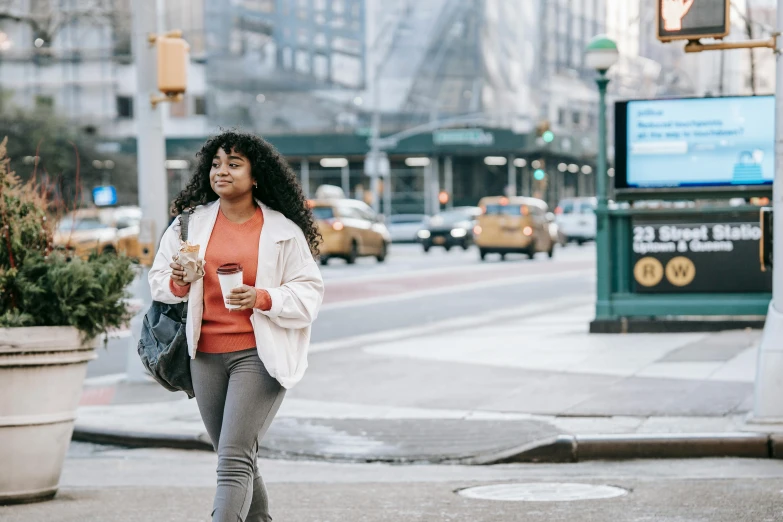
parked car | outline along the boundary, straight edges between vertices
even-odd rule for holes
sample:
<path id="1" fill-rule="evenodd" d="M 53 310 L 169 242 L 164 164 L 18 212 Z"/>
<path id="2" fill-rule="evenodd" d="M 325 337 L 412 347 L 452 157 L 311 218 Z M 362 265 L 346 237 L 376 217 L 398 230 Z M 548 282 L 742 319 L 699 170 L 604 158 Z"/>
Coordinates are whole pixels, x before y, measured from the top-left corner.
<path id="1" fill-rule="evenodd" d="M 476 219 L 481 212 L 479 207 L 456 207 L 450 210 L 439 213 L 429 219 L 424 227 L 418 231 L 418 240 L 422 244 L 424 252 L 428 252 L 434 246 L 442 246 L 447 252 L 453 247 L 460 247 L 466 251 L 473 242 L 473 230 L 476 224 Z"/>
<path id="2" fill-rule="evenodd" d="M 557 224 L 562 231 L 568 241 L 575 241 L 579 244 L 595 239 L 597 225 L 595 213 L 596 202 L 596 198 L 587 197 L 583 198 L 567 198 L 560 201 L 555 211 Z"/>
<path id="3" fill-rule="evenodd" d="M 424 214 L 397 214 L 391 216 L 387 226 L 393 243 L 414 243 L 418 241 L 418 231 L 425 227 L 429 218 Z"/>
<path id="4" fill-rule="evenodd" d="M 545 252 L 551 259 L 557 239 L 557 231 L 552 229 L 551 216 L 547 217 L 548 205 L 543 200 L 526 197 L 501 197 L 485 197 L 479 203 L 482 213 L 478 220 L 475 238 L 479 251 L 481 260 L 485 260 L 486 254 L 499 253 L 503 261 L 508 253 L 524 253 L 531 259 L 539 252 Z"/>
<path id="5" fill-rule="evenodd" d="M 55 247 L 67 251 L 73 255 L 84 258 L 88 257 L 92 252 L 103 253 L 121 253 L 138 260 L 140 253 L 138 238 L 140 230 L 139 226 L 142 215 L 139 207 L 131 206 L 124 207 L 79 209 L 66 214 L 58 223 L 54 234 L 53 241 Z"/>
<path id="6" fill-rule="evenodd" d="M 350 264 L 356 263 L 357 258 L 365 256 L 374 257 L 381 263 L 386 259 L 391 238 L 388 230 L 380 217 L 366 204 L 360 201 L 351 199 L 316 199 L 309 202 L 320 233 L 323 237 L 323 242 L 320 247 L 322 265 L 326 265 L 331 258 L 341 258 Z"/>

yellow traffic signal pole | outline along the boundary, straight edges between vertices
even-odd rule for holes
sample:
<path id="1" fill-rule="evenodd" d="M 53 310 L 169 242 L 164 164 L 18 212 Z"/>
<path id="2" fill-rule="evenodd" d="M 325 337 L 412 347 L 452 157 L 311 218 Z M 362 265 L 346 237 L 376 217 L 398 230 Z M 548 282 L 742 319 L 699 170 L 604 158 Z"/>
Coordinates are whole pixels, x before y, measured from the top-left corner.
<path id="1" fill-rule="evenodd" d="M 769 39 L 763 40 L 750 40 L 738 42 L 725 42 L 709 44 L 703 44 L 698 40 L 690 40 L 686 45 L 684 49 L 686 53 L 690 53 L 714 50 L 752 49 L 753 48 L 764 48 L 777 49 L 777 40 L 781 33 L 777 30 Z"/>
<path id="2" fill-rule="evenodd" d="M 179 39 L 177 33 L 159 36 L 164 23 L 163 0 L 135 0 L 132 4 L 132 40 L 137 82 L 134 104 L 134 113 L 137 137 L 138 201 L 142 211 L 139 238 L 141 253 L 140 263 L 142 268 L 137 284 L 136 295 L 147 304 L 151 299 L 147 277 L 161 238 L 169 223 L 169 199 L 165 164 L 166 154 L 161 101 L 177 100 L 184 93 L 186 81 L 185 77 L 187 45 Z M 135 351 L 144 310 L 131 320 L 132 335 L 126 365 L 127 379 L 132 381 L 144 380 L 146 373 Z"/>

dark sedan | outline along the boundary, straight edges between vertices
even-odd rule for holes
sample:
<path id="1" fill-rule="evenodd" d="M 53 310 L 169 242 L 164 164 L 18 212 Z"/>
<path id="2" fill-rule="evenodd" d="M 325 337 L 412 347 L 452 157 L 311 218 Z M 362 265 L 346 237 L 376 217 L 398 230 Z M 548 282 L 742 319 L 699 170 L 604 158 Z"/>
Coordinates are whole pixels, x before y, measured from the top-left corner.
<path id="1" fill-rule="evenodd" d="M 453 247 L 460 247 L 466 250 L 473 242 L 473 236 L 476 218 L 481 212 L 478 207 L 458 207 L 432 216 L 418 233 L 418 239 L 426 253 L 434 246 L 442 246 L 447 252 Z"/>

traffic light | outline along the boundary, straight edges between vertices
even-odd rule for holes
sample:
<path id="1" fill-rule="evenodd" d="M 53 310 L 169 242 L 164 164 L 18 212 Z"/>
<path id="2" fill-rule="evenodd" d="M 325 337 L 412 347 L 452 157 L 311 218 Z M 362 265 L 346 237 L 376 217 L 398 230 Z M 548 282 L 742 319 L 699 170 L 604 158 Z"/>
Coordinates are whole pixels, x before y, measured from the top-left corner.
<path id="1" fill-rule="evenodd" d="M 175 96 L 185 92 L 187 85 L 187 72 L 189 45 L 180 37 L 176 35 L 158 36 L 156 40 L 157 56 L 158 89 L 167 96 Z"/>
<path id="2" fill-rule="evenodd" d="M 722 39 L 730 33 L 730 0 L 655 0 L 657 12 L 657 37 L 660 41 L 665 42 L 676 40 L 697 40 L 701 38 L 713 38 Z"/>
<path id="3" fill-rule="evenodd" d="M 536 137 L 541 139 L 544 143 L 548 144 L 553 142 L 555 137 L 554 133 L 550 130 L 550 122 L 547 120 L 540 121 L 536 127 Z"/>
<path id="4" fill-rule="evenodd" d="M 545 172 L 544 170 L 539 168 L 534 171 L 534 178 L 539 181 L 543 180 L 545 177 Z"/>
<path id="5" fill-rule="evenodd" d="M 161 102 L 177 102 L 182 100 L 187 87 L 187 71 L 189 60 L 188 56 L 190 48 L 186 41 L 181 38 L 181 31 L 171 31 L 165 35 L 148 35 L 149 43 L 156 45 L 157 72 L 157 83 L 158 89 L 163 95 L 152 94 L 150 99 L 153 109 Z"/>

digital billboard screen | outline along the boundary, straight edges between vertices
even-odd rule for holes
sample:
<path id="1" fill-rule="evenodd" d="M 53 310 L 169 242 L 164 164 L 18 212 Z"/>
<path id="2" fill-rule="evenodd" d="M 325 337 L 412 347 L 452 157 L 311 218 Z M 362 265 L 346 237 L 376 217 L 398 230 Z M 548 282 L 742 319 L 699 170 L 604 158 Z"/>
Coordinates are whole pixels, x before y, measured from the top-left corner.
<path id="1" fill-rule="evenodd" d="M 676 189 L 722 187 L 761 187 L 772 184 L 774 176 L 774 150 L 775 104 L 773 95 L 749 97 L 732 97 L 638 100 L 619 102 L 616 107 L 616 169 L 615 188 L 620 189 Z"/>

